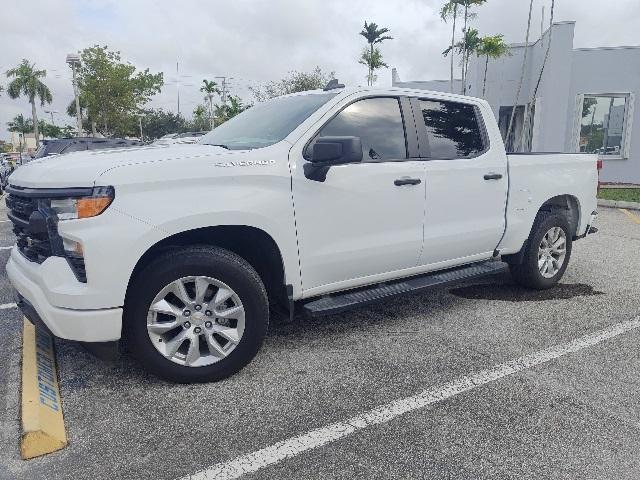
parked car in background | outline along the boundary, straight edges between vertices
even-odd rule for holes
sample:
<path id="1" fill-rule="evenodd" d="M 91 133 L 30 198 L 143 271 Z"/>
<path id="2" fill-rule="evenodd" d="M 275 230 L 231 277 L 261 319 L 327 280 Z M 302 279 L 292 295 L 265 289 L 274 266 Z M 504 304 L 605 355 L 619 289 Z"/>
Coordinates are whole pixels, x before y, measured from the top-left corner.
<path id="1" fill-rule="evenodd" d="M 0 185 L 3 189 L 6 186 L 8 177 L 13 171 L 15 167 L 9 159 L 4 157 L 0 159 Z"/>
<path id="2" fill-rule="evenodd" d="M 205 135 L 208 132 L 186 132 L 178 134 L 172 134 L 166 135 L 153 142 L 153 144 L 160 145 L 185 144 L 193 144 L 198 143 L 201 137 Z"/>
<path id="3" fill-rule="evenodd" d="M 34 156 L 34 159 L 55 155 L 59 155 L 76 151 L 91 150 L 98 150 L 112 148 L 123 148 L 143 145 L 141 141 L 116 138 L 76 137 L 78 138 L 69 138 L 50 140 L 45 140 Z"/>

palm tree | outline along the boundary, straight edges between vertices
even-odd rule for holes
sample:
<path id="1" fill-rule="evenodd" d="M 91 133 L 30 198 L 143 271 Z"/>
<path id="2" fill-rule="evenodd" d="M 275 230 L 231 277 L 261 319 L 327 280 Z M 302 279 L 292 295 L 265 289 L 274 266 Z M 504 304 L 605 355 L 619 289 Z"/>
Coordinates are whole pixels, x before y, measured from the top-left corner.
<path id="1" fill-rule="evenodd" d="M 464 38 L 456 43 L 453 48 L 449 47 L 443 53 L 446 57 L 450 52 L 453 56 L 453 52 L 455 51 L 462 56 L 461 60 L 463 84 L 462 90 L 462 94 L 466 94 L 467 87 L 466 83 L 469 61 L 472 54 L 477 52 L 481 44 L 481 39 L 478 30 L 474 29 L 469 29 L 465 31 Z"/>
<path id="2" fill-rule="evenodd" d="M 369 51 L 367 57 L 363 54 L 358 62 L 368 65 L 368 85 L 371 86 L 374 80 L 373 73 L 376 69 L 387 66 L 382 61 L 382 55 L 379 49 L 374 48 L 376 44 L 381 44 L 383 41 L 393 39 L 393 37 L 384 34 L 389 32 L 389 28 L 378 28 L 377 24 L 373 22 L 369 23 L 369 24 L 365 21 L 363 30 L 360 33 L 367 41 L 369 45 Z"/>
<path id="3" fill-rule="evenodd" d="M 372 85 L 377 80 L 377 76 L 373 72 L 378 69 L 383 68 L 387 68 L 388 66 L 382 59 L 382 55 L 379 48 L 375 47 L 372 51 L 365 47 L 362 52 L 361 57 L 359 61 L 360 64 L 367 65 L 369 69 L 369 72 L 367 77 L 368 81 L 368 85 Z"/>
<path id="4" fill-rule="evenodd" d="M 455 46 L 456 23 L 458 15 L 458 8 L 460 5 L 460 0 L 448 0 L 442 8 L 440 12 L 441 19 L 446 22 L 448 18 L 452 18 L 452 30 L 451 43 L 449 48 L 449 52 L 454 50 Z M 453 93 L 454 71 L 454 55 L 451 55 L 450 68 L 450 93 Z"/>
<path id="5" fill-rule="evenodd" d="M 18 133 L 19 143 L 19 151 L 21 155 L 23 148 L 23 138 L 26 133 L 31 133 L 33 130 L 33 124 L 31 120 L 26 120 L 22 114 L 17 114 L 13 120 L 7 123 L 8 127 L 8 131 Z"/>
<path id="6" fill-rule="evenodd" d="M 9 84 L 7 90 L 10 98 L 15 99 L 23 95 L 28 98 L 32 108 L 32 120 L 36 144 L 37 149 L 39 146 L 39 134 L 36 107 L 36 98 L 38 98 L 42 107 L 46 103 L 50 104 L 52 101 L 52 96 L 50 90 L 40 79 L 46 77 L 46 70 L 35 70 L 35 64 L 29 63 L 28 59 L 24 59 L 18 66 L 7 71 L 5 75 L 9 78 L 14 78 Z"/>
<path id="7" fill-rule="evenodd" d="M 487 2 L 487 0 L 460 0 L 459 3 L 463 6 L 464 10 L 464 19 L 463 34 L 466 38 L 467 33 L 468 25 L 469 20 L 475 17 L 475 13 L 471 12 L 471 8 L 475 6 L 479 6 Z M 465 49 L 462 53 L 463 57 L 462 68 L 462 93 L 466 95 L 467 85 L 467 78 L 466 78 L 469 55 L 474 52 L 470 52 Z"/>
<path id="8" fill-rule="evenodd" d="M 503 39 L 503 35 L 495 35 L 493 36 L 486 36 L 481 38 L 479 47 L 477 50 L 477 56 L 485 56 L 485 64 L 482 96 L 484 99 L 486 92 L 486 86 L 489 58 L 496 59 L 506 55 L 510 55 L 508 46 Z"/>
<path id="9" fill-rule="evenodd" d="M 220 95 L 220 90 L 219 90 L 215 81 L 209 81 L 203 78 L 203 85 L 200 89 L 200 91 L 206 93 L 205 97 L 208 101 L 209 107 L 209 114 L 210 128 L 213 129 L 214 127 L 213 104 L 212 101 L 214 95 L 216 94 Z"/>

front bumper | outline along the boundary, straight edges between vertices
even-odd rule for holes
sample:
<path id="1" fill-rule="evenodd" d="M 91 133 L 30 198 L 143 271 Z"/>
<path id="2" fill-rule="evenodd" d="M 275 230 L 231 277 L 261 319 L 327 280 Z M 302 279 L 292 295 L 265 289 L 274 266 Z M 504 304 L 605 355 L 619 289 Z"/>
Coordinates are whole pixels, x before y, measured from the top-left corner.
<path id="1" fill-rule="evenodd" d="M 44 325 L 54 336 L 65 339 L 87 342 L 105 342 L 118 340 L 121 336 L 122 322 L 122 308 L 94 309 L 74 309 L 58 307 L 51 304 L 48 298 L 52 292 L 46 292 L 44 287 L 26 274 L 19 258 L 14 256 L 22 255 L 14 248 L 6 267 L 7 274 L 18 294 L 17 303 L 22 309 L 24 314 L 32 323 Z"/>

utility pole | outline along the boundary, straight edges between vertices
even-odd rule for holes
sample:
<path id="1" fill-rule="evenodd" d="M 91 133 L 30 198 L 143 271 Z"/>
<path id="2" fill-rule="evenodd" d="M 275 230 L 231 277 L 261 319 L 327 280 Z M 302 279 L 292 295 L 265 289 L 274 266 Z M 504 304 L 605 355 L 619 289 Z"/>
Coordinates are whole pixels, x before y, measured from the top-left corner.
<path id="1" fill-rule="evenodd" d="M 67 55 L 66 59 L 66 63 L 70 65 L 72 69 L 73 79 L 73 86 L 75 99 L 76 111 L 76 123 L 77 121 L 76 130 L 77 130 L 76 134 L 79 138 L 82 134 L 82 120 L 79 97 L 77 79 L 77 68 L 80 64 L 80 55 L 72 53 Z"/>
<path id="2" fill-rule="evenodd" d="M 50 114 L 51 116 L 51 122 L 55 127 L 54 117 L 54 113 L 59 113 L 58 111 L 52 110 L 44 110 L 44 112 Z"/>
<path id="3" fill-rule="evenodd" d="M 176 62 L 176 78 L 177 98 L 177 115 L 180 116 L 180 103 L 179 84 L 179 62 Z"/>
<path id="4" fill-rule="evenodd" d="M 141 143 L 143 140 L 143 132 L 142 123 L 142 119 L 145 115 L 143 113 L 139 113 L 135 115 L 138 116 L 139 120 L 140 139 Z"/>
<path id="5" fill-rule="evenodd" d="M 221 93 L 221 99 L 224 105 L 226 105 L 228 97 L 228 89 L 227 78 L 229 77 L 223 76 L 219 76 L 214 78 L 217 78 L 222 79 L 221 82 L 221 88 L 222 86 Z"/>

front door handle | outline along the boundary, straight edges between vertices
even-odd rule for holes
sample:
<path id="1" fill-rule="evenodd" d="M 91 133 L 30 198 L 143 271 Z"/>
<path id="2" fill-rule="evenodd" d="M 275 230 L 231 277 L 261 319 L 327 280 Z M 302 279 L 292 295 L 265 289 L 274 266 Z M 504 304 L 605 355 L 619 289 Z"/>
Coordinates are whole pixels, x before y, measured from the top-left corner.
<path id="1" fill-rule="evenodd" d="M 484 180 L 498 180 L 502 178 L 503 176 L 502 174 L 494 173 L 489 173 L 484 175 Z"/>
<path id="2" fill-rule="evenodd" d="M 394 181 L 394 185 L 398 186 L 411 185 L 417 185 L 421 183 L 421 179 L 417 178 L 406 177 L 402 177 Z"/>

